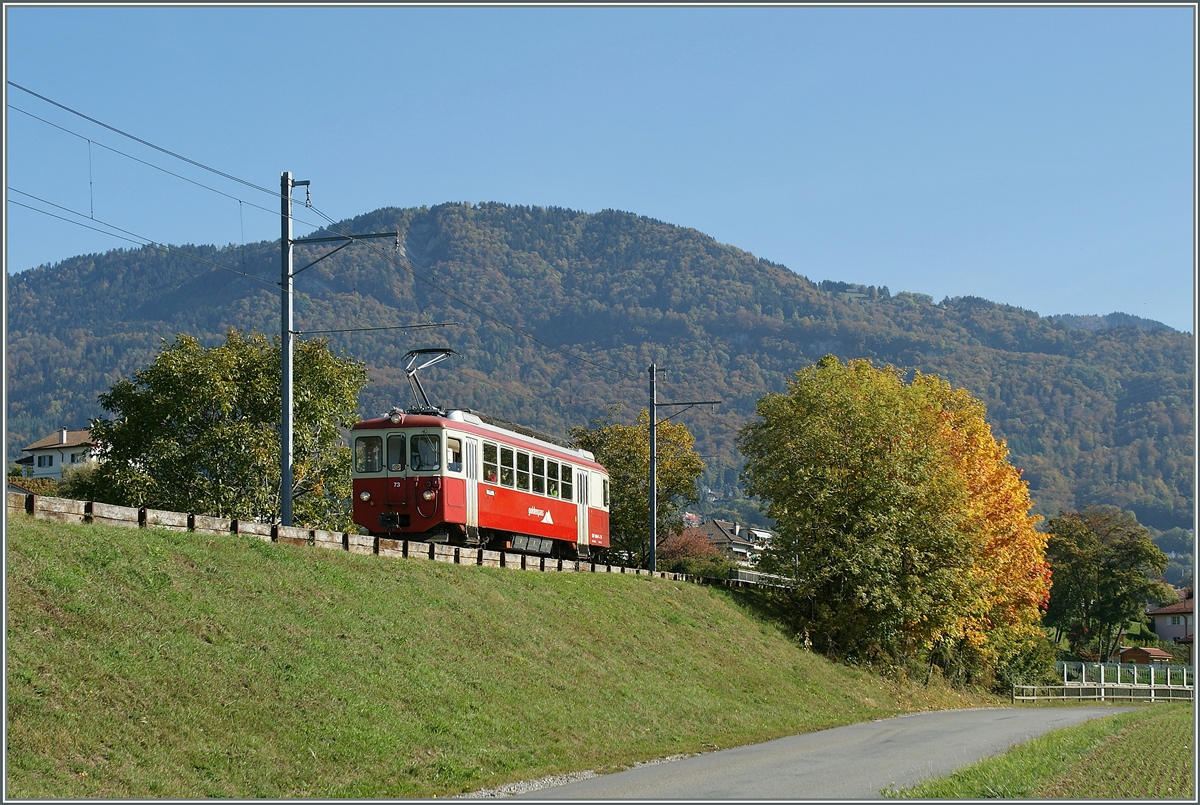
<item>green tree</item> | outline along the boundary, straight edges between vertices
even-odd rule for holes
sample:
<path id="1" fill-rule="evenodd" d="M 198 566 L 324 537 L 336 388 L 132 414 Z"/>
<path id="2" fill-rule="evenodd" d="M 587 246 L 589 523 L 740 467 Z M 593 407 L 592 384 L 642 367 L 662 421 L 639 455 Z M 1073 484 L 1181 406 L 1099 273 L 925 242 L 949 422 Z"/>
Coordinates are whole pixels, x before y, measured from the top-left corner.
<path id="1" fill-rule="evenodd" d="M 594 421 L 592 428 L 576 427 L 569 433 L 576 446 L 591 451 L 610 474 L 610 555 L 643 568 L 648 562 L 649 536 L 649 411 L 641 410 L 634 425 L 615 424 L 608 419 Z M 697 481 L 705 465 L 694 449 L 694 438 L 685 424 L 670 421 L 657 424 L 657 528 L 659 544 L 672 534 L 679 534 L 684 526 L 681 514 L 684 505 L 697 500 Z"/>
<path id="2" fill-rule="evenodd" d="M 1176 527 L 1163 532 L 1155 537 L 1154 542 L 1166 553 L 1193 554 L 1194 538 L 1192 533 L 1188 530 Z"/>
<path id="3" fill-rule="evenodd" d="M 1144 608 L 1149 601 L 1174 601 L 1174 592 L 1160 580 L 1168 561 L 1166 555 L 1155 545 L 1147 528 L 1139 523 L 1133 513 L 1111 506 L 1099 506 L 1063 513 L 1047 522 L 1049 537 L 1046 554 L 1051 566 L 1053 582 L 1044 624 L 1055 629 L 1055 642 L 1067 636 L 1075 653 L 1087 655 L 1094 649 L 1098 659 L 1104 659 L 1112 652 L 1123 628 L 1131 622 L 1145 623 Z"/>
<path id="4" fill-rule="evenodd" d="M 195 338 L 179 334 L 150 365 L 100 395 L 100 404 L 112 417 L 92 419 L 91 426 L 101 460 L 94 471 L 72 479 L 76 496 L 106 502 L 274 522 L 280 518 L 280 340 L 230 329 L 224 343 L 207 349 Z M 297 341 L 294 354 L 293 513 L 295 523 L 335 528 L 349 528 L 350 453 L 342 443 L 342 430 L 355 423 L 358 397 L 367 380 L 364 364 L 332 353 L 323 339 Z"/>
<path id="5" fill-rule="evenodd" d="M 966 485 L 941 438 L 942 422 L 933 406 L 918 401 L 895 368 L 877 369 L 865 361 L 842 362 L 828 356 L 796 374 L 785 394 L 768 394 L 757 403 L 758 420 L 744 427 L 739 442 L 747 461 L 743 475 L 748 493 L 768 501 L 767 514 L 776 521 L 777 534 L 759 564 L 764 570 L 794 579 L 793 610 L 801 628 L 815 631 L 814 644 L 828 654 L 903 667 L 955 631 L 969 593 L 974 547 L 961 526 L 968 510 Z"/>

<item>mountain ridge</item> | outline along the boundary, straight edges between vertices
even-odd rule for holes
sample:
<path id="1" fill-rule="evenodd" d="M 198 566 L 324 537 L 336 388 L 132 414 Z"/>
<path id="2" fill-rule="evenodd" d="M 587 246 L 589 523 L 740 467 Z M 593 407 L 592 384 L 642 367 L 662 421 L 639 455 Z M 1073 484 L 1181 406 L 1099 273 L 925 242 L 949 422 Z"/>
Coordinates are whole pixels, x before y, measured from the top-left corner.
<path id="1" fill-rule="evenodd" d="M 934 302 L 928 295 L 827 280 L 820 283 L 694 230 L 616 210 L 594 212 L 489 203 L 377 209 L 314 233 L 400 231 L 411 272 L 386 241 L 351 247 L 297 276 L 296 327 L 307 331 L 454 321 L 456 328 L 329 334 L 330 344 L 368 361 L 374 381 L 362 397 L 363 414 L 373 414 L 407 398 L 399 356 L 415 346 L 451 346 L 464 354 L 458 367 L 433 369 L 426 383 L 432 396 L 556 433 L 610 414 L 627 419 L 648 404 L 646 366 L 659 366 L 660 399 L 723 399 L 721 411 L 686 414 L 703 454 L 712 456 L 703 483 L 733 495 L 738 465 L 733 439 L 763 392 L 782 390 L 793 372 L 829 353 L 941 374 L 985 400 L 994 432 L 1008 441 L 1014 463 L 1024 470 L 1042 514 L 1097 501 L 1132 507 L 1151 524 L 1188 526 L 1191 520 L 1192 336 L 1130 315 L 1052 317 L 970 296 Z M 185 258 L 184 254 L 255 274 L 269 284 L 278 274 L 278 242 L 241 246 L 185 246 L 165 256 L 152 247 L 85 255 L 9 277 L 9 459 L 44 432 L 100 414 L 94 395 L 151 360 L 160 340 L 185 331 L 213 343 L 229 327 L 278 331 L 278 291 Z M 296 265 L 302 267 L 329 249 L 297 250 Z"/>

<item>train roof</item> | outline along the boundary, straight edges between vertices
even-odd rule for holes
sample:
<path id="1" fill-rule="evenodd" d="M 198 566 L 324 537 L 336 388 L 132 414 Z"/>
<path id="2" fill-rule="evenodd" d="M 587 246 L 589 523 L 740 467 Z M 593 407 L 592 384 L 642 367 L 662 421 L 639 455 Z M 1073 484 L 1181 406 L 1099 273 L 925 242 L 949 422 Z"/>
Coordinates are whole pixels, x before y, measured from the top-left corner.
<path id="1" fill-rule="evenodd" d="M 388 414 L 359 422 L 351 430 L 366 429 L 376 429 L 401 426 L 406 427 L 435 427 L 442 428 L 452 424 L 485 435 L 516 437 L 534 444 L 552 452 L 564 452 L 572 454 L 583 460 L 598 465 L 592 452 L 572 446 L 564 440 L 496 417 L 467 409 L 454 409 L 444 412 L 423 410 L 419 412 L 407 412 L 395 409 Z"/>

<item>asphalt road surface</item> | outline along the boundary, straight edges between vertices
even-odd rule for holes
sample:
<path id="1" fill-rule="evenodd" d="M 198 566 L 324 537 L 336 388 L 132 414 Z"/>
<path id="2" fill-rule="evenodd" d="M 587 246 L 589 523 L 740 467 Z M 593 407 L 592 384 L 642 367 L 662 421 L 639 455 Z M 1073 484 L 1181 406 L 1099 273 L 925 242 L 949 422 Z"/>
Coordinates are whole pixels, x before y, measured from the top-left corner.
<path id="1" fill-rule="evenodd" d="M 520 795 L 521 799 L 589 800 L 594 799 L 718 800 L 725 799 L 876 799 L 886 787 L 904 788 L 946 774 L 1046 732 L 1132 709 L 1128 707 L 1048 707 L 1044 708 L 1004 708 L 925 712 L 788 737 L 764 743 L 704 754 L 662 764 L 651 765 Z"/>

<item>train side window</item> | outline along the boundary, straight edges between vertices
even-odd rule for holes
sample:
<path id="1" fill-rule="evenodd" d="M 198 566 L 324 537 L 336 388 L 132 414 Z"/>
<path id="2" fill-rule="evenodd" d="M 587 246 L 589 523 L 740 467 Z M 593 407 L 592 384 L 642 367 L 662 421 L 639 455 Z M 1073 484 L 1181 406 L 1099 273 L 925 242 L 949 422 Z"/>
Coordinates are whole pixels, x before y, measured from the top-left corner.
<path id="1" fill-rule="evenodd" d="M 528 491 L 530 488 L 530 476 L 529 472 L 530 462 L 530 454 L 519 450 L 516 454 L 516 488 Z"/>
<path id="2" fill-rule="evenodd" d="M 498 463 L 497 444 L 485 442 L 483 448 L 484 480 L 491 483 L 497 483 L 498 477 Z"/>
<path id="3" fill-rule="evenodd" d="M 392 434 L 387 437 L 387 466 L 390 471 L 400 471 L 404 469 L 405 451 L 405 435 Z"/>
<path id="4" fill-rule="evenodd" d="M 462 472 L 462 453 L 461 440 L 457 438 L 448 438 L 446 440 L 447 454 L 446 458 L 447 462 L 447 470 L 451 472 Z"/>
<path id="5" fill-rule="evenodd" d="M 554 461 L 547 461 L 547 494 L 552 497 L 559 497 L 559 464 Z"/>
<path id="6" fill-rule="evenodd" d="M 603 495 L 602 500 L 603 506 L 606 510 L 609 506 L 609 480 L 605 477 L 602 481 L 602 493 Z"/>
<path id="7" fill-rule="evenodd" d="M 539 494 L 545 494 L 545 459 L 539 456 L 534 455 L 532 458 L 532 491 Z"/>
<path id="8" fill-rule="evenodd" d="M 359 473 L 375 473 L 382 470 L 382 438 L 378 436 L 370 436 L 368 437 L 358 437 L 355 442 L 355 471 Z"/>
<path id="9" fill-rule="evenodd" d="M 564 463 L 561 467 L 561 496 L 563 500 L 573 500 L 573 491 L 572 468 Z"/>
<path id="10" fill-rule="evenodd" d="M 500 447 L 500 483 L 505 486 L 512 487 L 514 484 L 514 451 L 512 448 Z"/>
<path id="11" fill-rule="evenodd" d="M 439 436 L 431 434 L 417 434 L 411 440 L 410 469 L 418 471 L 433 471 L 439 469 L 439 444 L 440 440 Z"/>

